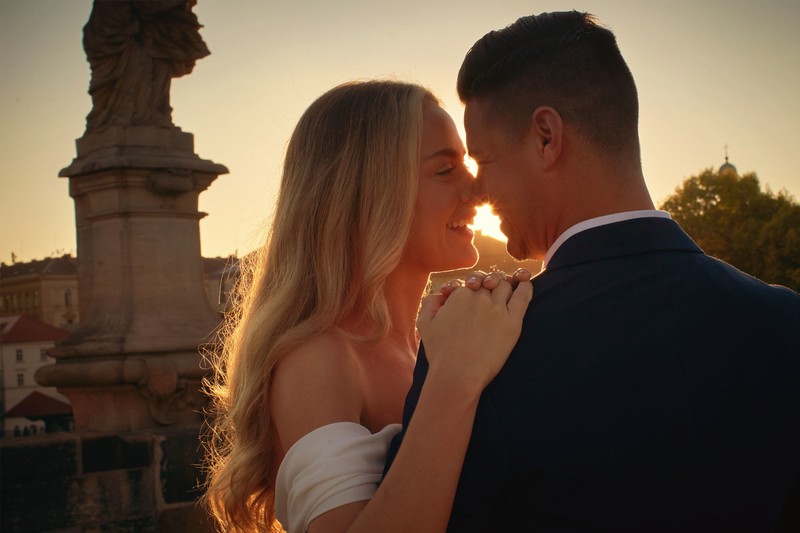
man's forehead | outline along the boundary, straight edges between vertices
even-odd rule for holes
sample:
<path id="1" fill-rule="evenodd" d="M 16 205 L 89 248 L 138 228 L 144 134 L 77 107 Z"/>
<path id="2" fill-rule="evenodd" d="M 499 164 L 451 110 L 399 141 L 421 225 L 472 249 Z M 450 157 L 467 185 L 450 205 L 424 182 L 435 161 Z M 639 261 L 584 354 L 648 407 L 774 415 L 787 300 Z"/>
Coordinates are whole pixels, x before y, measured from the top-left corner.
<path id="1" fill-rule="evenodd" d="M 464 119 L 465 123 L 465 127 L 469 125 L 475 125 L 483 115 L 485 104 L 480 100 L 476 98 L 470 98 L 465 104 Z"/>
<path id="2" fill-rule="evenodd" d="M 467 148 L 471 156 L 480 154 L 483 134 L 487 125 L 484 119 L 485 108 L 485 104 L 479 100 L 472 98 L 466 102 L 464 113 L 464 124 L 466 136 L 466 142 Z"/>

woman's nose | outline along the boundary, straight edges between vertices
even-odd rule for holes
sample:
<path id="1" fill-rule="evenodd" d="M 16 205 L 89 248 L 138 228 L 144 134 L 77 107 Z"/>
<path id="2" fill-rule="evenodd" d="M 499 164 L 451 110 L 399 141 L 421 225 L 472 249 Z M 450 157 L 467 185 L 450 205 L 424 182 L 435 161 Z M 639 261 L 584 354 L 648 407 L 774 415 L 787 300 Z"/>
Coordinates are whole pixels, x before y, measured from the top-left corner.
<path id="1" fill-rule="evenodd" d="M 476 206 L 487 202 L 488 198 L 487 198 L 483 188 L 483 181 L 479 178 L 476 177 L 472 182 L 469 190 L 470 196 L 469 200 L 466 202 L 471 203 Z"/>

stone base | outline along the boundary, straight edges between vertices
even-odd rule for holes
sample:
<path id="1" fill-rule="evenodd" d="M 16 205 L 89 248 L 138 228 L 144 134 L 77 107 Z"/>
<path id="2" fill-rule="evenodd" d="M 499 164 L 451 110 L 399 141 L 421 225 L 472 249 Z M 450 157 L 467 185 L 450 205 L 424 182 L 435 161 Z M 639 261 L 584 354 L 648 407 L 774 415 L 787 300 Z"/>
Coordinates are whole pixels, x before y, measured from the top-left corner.
<path id="1" fill-rule="evenodd" d="M 128 432 L 166 426 L 200 424 L 207 399 L 200 391 L 201 381 L 205 374 L 200 363 L 200 355 L 196 352 L 116 357 L 103 360 L 95 360 L 91 358 L 63 358 L 55 364 L 40 368 L 36 374 L 37 382 L 52 386 L 69 399 L 73 409 L 75 429 L 111 432 Z"/>
<path id="2" fill-rule="evenodd" d="M 0 487 L 1 529 L 4 533 L 29 531 L 90 533 L 103 531 L 128 532 L 212 533 L 214 529 L 210 518 L 197 504 L 204 472 L 198 467 L 203 457 L 199 441 L 199 425 L 156 432 L 111 435 L 92 433 L 70 433 L 0 440 L 0 458 L 3 483 Z"/>

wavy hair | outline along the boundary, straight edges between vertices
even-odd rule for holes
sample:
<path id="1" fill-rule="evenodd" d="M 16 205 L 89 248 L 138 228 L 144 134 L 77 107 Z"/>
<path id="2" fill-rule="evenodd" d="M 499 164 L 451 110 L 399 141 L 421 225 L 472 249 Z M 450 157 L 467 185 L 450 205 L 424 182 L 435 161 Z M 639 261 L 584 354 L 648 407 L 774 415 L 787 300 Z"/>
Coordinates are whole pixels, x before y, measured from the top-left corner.
<path id="1" fill-rule="evenodd" d="M 231 310 L 227 313 L 213 361 L 214 375 L 205 385 L 213 404 L 209 435 L 206 441 L 208 475 L 204 503 L 225 531 L 280 531 L 273 512 L 274 490 L 270 482 L 273 448 L 269 395 L 272 372 L 279 359 L 308 338 L 334 328 L 341 328 L 343 321 L 357 317 L 372 325 L 372 332 L 363 339 L 381 339 L 392 326 L 384 289 L 385 278 L 398 266 L 409 234 L 416 200 L 423 102 L 437 100 L 426 88 L 394 81 L 368 81 L 343 84 L 323 94 L 303 114 L 288 143 L 276 211 L 265 245 L 242 260 Z"/>

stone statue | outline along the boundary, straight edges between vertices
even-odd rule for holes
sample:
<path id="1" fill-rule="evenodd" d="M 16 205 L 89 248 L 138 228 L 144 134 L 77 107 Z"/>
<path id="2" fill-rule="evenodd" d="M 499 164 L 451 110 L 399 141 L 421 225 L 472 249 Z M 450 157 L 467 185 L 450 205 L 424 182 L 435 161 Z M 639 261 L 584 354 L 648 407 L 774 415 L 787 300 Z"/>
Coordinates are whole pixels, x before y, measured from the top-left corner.
<path id="1" fill-rule="evenodd" d="M 195 14 L 191 10 L 197 0 L 95 0 L 89 20 L 84 28 L 84 46 L 92 73 L 89 90 L 94 107 L 87 117 L 86 133 L 98 133 L 112 126 L 134 126 L 143 125 L 173 128 L 169 98 L 171 78 L 190 74 L 197 60 L 211 54 L 199 33 L 200 25 Z"/>

